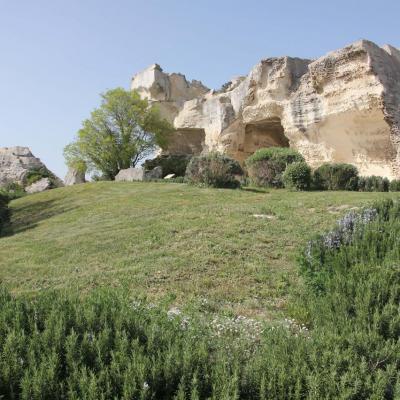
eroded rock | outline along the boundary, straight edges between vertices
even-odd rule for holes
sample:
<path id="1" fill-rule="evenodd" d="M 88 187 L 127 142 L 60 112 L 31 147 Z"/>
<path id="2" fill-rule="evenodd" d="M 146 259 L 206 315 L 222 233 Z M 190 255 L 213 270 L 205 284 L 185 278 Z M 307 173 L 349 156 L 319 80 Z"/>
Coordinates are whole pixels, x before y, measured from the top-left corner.
<path id="1" fill-rule="evenodd" d="M 264 59 L 253 68 L 247 76 L 233 79 L 217 91 L 209 90 L 197 81 L 190 83 L 181 74 L 165 74 L 157 64 L 134 76 L 131 87 L 153 102 L 157 102 L 164 117 L 168 118 L 177 129 L 168 149 L 169 154 L 196 154 L 213 150 L 223 152 L 242 162 L 258 148 L 273 146 L 288 146 L 298 149 L 313 168 L 325 162 L 346 162 L 356 165 L 362 175 L 378 175 L 390 178 L 400 178 L 400 51 L 392 46 L 380 47 L 370 41 L 362 40 L 315 60 L 284 57 Z"/>
<path id="2" fill-rule="evenodd" d="M 28 147 L 15 146 L 17 147 L 0 148 L 0 186 L 3 186 L 9 183 L 14 183 L 24 184 L 24 179 L 29 171 L 35 169 L 47 169 L 47 167 L 42 163 L 40 159 L 34 156 Z M 60 186 L 62 183 L 59 179 Z"/>
<path id="3" fill-rule="evenodd" d="M 86 181 L 85 177 L 85 173 L 81 172 L 74 168 L 69 168 L 66 176 L 64 180 L 65 185 L 68 186 L 85 183 Z"/>

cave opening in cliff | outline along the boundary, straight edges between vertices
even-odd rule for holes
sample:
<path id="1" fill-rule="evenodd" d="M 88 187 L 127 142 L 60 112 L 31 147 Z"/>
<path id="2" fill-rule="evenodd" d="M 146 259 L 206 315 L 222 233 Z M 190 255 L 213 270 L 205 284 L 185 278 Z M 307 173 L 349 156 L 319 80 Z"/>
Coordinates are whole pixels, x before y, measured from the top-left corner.
<path id="1" fill-rule="evenodd" d="M 172 136 L 168 145 L 168 149 L 171 154 L 185 154 L 198 155 L 203 151 L 205 142 L 205 130 L 198 128 L 186 128 L 177 130 Z"/>
<path id="2" fill-rule="evenodd" d="M 244 153 L 250 155 L 260 148 L 271 147 L 289 147 L 289 139 L 285 136 L 283 127 L 280 118 L 271 118 L 254 123 L 247 124 L 245 128 L 245 135 L 243 149 Z"/>

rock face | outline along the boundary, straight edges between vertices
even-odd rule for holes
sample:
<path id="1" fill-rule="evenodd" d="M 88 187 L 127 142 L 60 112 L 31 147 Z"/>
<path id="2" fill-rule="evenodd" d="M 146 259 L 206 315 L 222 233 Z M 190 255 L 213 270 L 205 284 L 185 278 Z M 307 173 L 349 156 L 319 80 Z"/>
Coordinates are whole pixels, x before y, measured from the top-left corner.
<path id="1" fill-rule="evenodd" d="M 140 92 L 141 96 L 158 103 L 162 113 L 177 129 L 168 150 L 169 154 L 196 154 L 213 150 L 223 152 L 242 162 L 258 148 L 272 146 L 289 146 L 299 150 L 311 166 L 316 167 L 325 162 L 345 162 L 355 164 L 362 175 L 379 175 L 391 178 L 400 177 L 400 51 L 392 46 L 380 47 L 370 41 L 362 40 L 315 60 L 309 60 L 289 57 L 267 58 L 256 65 L 246 77 L 235 78 L 217 91 L 209 90 L 197 81 L 190 83 L 180 74 L 165 74 L 158 65 L 154 65 L 133 77 L 131 88 Z"/>
<path id="2" fill-rule="evenodd" d="M 25 190 L 26 192 L 31 194 L 45 191 L 51 189 L 52 189 L 52 183 L 50 179 L 48 178 L 43 178 L 26 187 Z"/>
<path id="3" fill-rule="evenodd" d="M 131 168 L 120 170 L 116 176 L 114 181 L 126 181 L 130 182 L 135 181 L 143 181 L 153 179 L 162 179 L 162 167 L 156 167 L 149 171 L 145 171 L 143 168 L 139 167 L 137 168 Z"/>
<path id="4" fill-rule="evenodd" d="M 69 186 L 79 184 L 86 183 L 85 174 L 79 171 L 74 168 L 69 168 L 66 176 L 65 177 L 64 182 L 65 186 Z"/>
<path id="5" fill-rule="evenodd" d="M 22 184 L 26 175 L 31 169 L 42 168 L 46 168 L 39 158 L 34 157 L 29 148 L 17 146 L 18 147 L 0 148 L 0 186 L 6 185 L 7 183 L 16 182 Z"/>

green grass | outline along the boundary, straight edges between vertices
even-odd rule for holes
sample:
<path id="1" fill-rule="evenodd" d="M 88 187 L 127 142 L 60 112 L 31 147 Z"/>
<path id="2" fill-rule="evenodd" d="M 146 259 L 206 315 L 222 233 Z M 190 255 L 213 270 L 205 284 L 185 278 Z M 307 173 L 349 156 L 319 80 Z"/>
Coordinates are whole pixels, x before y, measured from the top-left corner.
<path id="1" fill-rule="evenodd" d="M 14 234 L 0 239 L 0 281 L 15 293 L 31 293 L 50 288 L 76 288 L 83 293 L 99 286 L 128 288 L 134 295 L 145 296 L 152 302 L 166 297 L 179 305 L 200 297 L 206 299 L 218 309 L 244 315 L 275 318 L 284 312 L 290 288 L 297 283 L 296 258 L 299 250 L 314 233 L 326 230 L 347 210 L 381 198 L 395 198 L 395 193 L 319 192 L 290 192 L 283 190 L 257 191 L 247 190 L 201 189 L 182 184 L 101 182 L 59 189 L 18 199 L 11 203 Z"/>

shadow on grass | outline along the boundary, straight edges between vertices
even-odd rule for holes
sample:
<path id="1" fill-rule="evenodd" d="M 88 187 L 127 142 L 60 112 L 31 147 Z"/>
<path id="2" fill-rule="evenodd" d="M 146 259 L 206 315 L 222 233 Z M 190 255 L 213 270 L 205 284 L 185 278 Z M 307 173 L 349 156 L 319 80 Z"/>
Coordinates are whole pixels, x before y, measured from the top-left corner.
<path id="1" fill-rule="evenodd" d="M 269 190 L 263 188 L 247 187 L 242 187 L 242 190 L 249 192 L 258 193 L 269 193 Z"/>
<path id="2" fill-rule="evenodd" d="M 77 207 L 69 206 L 64 206 L 62 203 L 55 200 L 47 200 L 19 207 L 11 210 L 11 222 L 5 231 L 2 236 L 9 236 L 29 230 L 34 228 L 42 221 L 75 209 Z"/>

